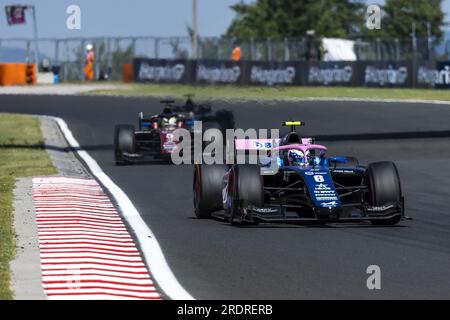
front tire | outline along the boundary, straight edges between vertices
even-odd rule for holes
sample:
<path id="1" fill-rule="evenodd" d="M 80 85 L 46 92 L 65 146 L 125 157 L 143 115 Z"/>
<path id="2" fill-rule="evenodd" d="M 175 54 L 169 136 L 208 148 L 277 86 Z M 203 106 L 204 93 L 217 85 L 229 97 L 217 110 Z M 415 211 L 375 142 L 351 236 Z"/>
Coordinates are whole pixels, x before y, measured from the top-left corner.
<path id="1" fill-rule="evenodd" d="M 123 153 L 135 153 L 136 149 L 136 143 L 134 131 L 134 126 L 130 125 L 116 125 L 114 133 L 114 148 L 115 160 L 116 164 L 121 165 L 127 163 L 123 156 Z"/>
<path id="2" fill-rule="evenodd" d="M 258 165 L 242 164 L 244 165 L 235 165 L 232 170 L 230 177 L 228 194 L 230 198 L 228 211 L 229 221 L 232 224 L 241 224 L 244 222 L 249 222 L 253 224 L 257 224 L 257 221 L 244 221 L 243 214 L 242 203 L 246 206 L 251 205 L 258 207 L 262 207 L 264 202 L 263 179 L 260 173 L 260 166 Z"/>
<path id="3" fill-rule="evenodd" d="M 369 188 L 368 202 L 373 206 L 385 206 L 391 204 L 397 204 L 402 202 L 402 194 L 401 185 L 397 168 L 393 162 L 377 162 L 371 164 L 367 167 L 365 179 L 366 184 Z M 399 215 L 392 218 L 377 220 L 373 220 L 371 224 L 378 225 L 396 225 L 401 219 L 401 212 Z"/>
<path id="4" fill-rule="evenodd" d="M 194 208 L 196 217 L 200 219 L 210 218 L 212 212 L 220 210 L 223 208 L 222 199 L 222 184 L 223 178 L 228 169 L 227 165 L 203 165 L 196 164 L 194 170 L 193 193 L 194 191 Z"/>

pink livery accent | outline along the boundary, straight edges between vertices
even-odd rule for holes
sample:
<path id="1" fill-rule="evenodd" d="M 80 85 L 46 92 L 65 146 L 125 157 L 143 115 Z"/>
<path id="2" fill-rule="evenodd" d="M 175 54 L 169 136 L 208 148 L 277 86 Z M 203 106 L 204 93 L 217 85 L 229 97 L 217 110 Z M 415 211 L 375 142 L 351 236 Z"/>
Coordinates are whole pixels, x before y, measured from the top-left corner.
<path id="1" fill-rule="evenodd" d="M 289 145 L 284 145 L 276 148 L 273 150 L 279 150 L 277 151 L 285 150 L 289 150 L 293 149 L 303 151 L 301 152 L 306 153 L 306 151 L 313 150 L 320 150 L 322 155 L 323 154 L 327 151 L 327 148 L 326 147 L 322 145 L 312 144 L 291 144 Z"/>
<path id="2" fill-rule="evenodd" d="M 280 139 L 236 139 L 235 142 L 235 149 L 238 150 L 269 150 L 273 149 L 273 147 L 274 141 L 277 145 L 279 143 Z"/>
<path id="3" fill-rule="evenodd" d="M 235 139 L 235 150 L 270 150 L 274 149 L 274 144 L 279 145 L 281 139 Z M 288 146 L 292 146 L 294 145 L 301 146 L 299 145 L 307 146 L 309 145 L 314 146 L 318 146 L 318 145 L 311 144 L 312 138 L 301 138 L 301 144 L 292 144 Z M 324 150 L 326 151 L 326 147 L 320 146 L 321 147 L 325 148 Z M 317 148 L 320 149 L 322 148 Z"/>

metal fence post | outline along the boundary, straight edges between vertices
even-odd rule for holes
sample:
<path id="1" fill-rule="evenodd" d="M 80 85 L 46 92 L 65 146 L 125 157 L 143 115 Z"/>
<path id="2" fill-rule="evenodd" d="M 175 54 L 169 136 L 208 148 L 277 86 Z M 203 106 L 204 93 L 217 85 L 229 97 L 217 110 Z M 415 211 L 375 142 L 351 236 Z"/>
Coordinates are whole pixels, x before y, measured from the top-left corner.
<path id="1" fill-rule="evenodd" d="M 111 73 L 112 69 L 112 52 L 111 43 L 112 39 L 110 38 L 108 38 L 107 41 L 107 60 L 108 72 Z"/>
<path id="2" fill-rule="evenodd" d="M 154 38 L 154 58 L 157 59 L 158 59 L 159 55 L 159 38 Z"/>
<path id="3" fill-rule="evenodd" d="M 381 59 L 380 43 L 381 40 L 379 39 L 381 38 L 377 38 L 376 41 L 376 59 L 377 61 L 381 60 L 380 57 Z"/>
<path id="4" fill-rule="evenodd" d="M 31 45 L 30 40 L 27 40 L 26 43 L 26 62 L 29 63 L 30 63 L 30 47 Z"/>
<path id="5" fill-rule="evenodd" d="M 60 40 L 56 40 L 55 45 L 55 49 L 54 64 L 59 64 L 59 50 Z"/>
<path id="6" fill-rule="evenodd" d="M 433 56 L 432 49 L 432 45 L 431 28 L 431 23 L 429 22 L 427 22 L 427 36 L 428 54 L 428 61 L 431 62 L 432 60 L 432 54 Z"/>
<path id="7" fill-rule="evenodd" d="M 85 41 L 86 40 L 82 39 L 80 41 L 80 76 L 80 80 L 84 80 L 84 71 L 83 73 L 85 62 L 85 54 L 84 56 Z"/>
<path id="8" fill-rule="evenodd" d="M 101 61 L 100 54 L 100 43 L 101 43 L 105 42 L 102 40 L 98 40 L 93 42 L 95 43 L 94 47 L 95 57 L 96 57 L 94 67 L 95 72 L 94 75 L 94 80 L 97 79 L 99 79 L 101 70 L 100 71 L 101 64 L 100 66 Z"/>
<path id="9" fill-rule="evenodd" d="M 413 79 L 412 82 L 413 87 L 416 87 L 416 75 L 417 65 L 416 67 L 417 61 L 417 46 L 416 29 L 416 25 L 413 21 L 412 26 L 412 33 L 411 31 L 412 45 L 413 52 L 412 71 L 413 76 L 412 79 Z"/>
<path id="10" fill-rule="evenodd" d="M 395 40 L 395 45 L 396 57 L 396 61 L 399 61 L 400 59 L 400 47 L 399 40 L 397 37 Z"/>
<path id="11" fill-rule="evenodd" d="M 267 38 L 266 47 L 267 45 L 267 55 L 266 59 L 267 61 L 271 61 L 272 59 L 272 49 L 271 38 Z"/>
<path id="12" fill-rule="evenodd" d="M 358 39 L 356 39 L 355 44 L 356 50 L 357 60 L 360 60 L 361 58 L 361 41 L 358 37 Z"/>
<path id="13" fill-rule="evenodd" d="M 287 38 L 284 38 L 284 62 L 288 62 L 290 60 L 289 51 L 289 43 Z"/>
<path id="14" fill-rule="evenodd" d="M 219 59 L 220 60 L 222 56 L 222 47 L 223 45 L 221 41 L 219 41 L 215 43 L 215 49 L 217 50 L 214 50 L 215 56 L 216 54 L 216 59 Z M 208 56 L 207 59 L 211 59 L 211 56 Z"/>
<path id="15" fill-rule="evenodd" d="M 199 37 L 198 36 L 197 53 L 197 59 L 203 59 L 204 43 L 203 38 Z"/>
<path id="16" fill-rule="evenodd" d="M 132 56 L 135 56 L 136 52 L 136 39 L 134 36 L 131 41 L 132 41 L 131 45 L 132 49 Z"/>
<path id="17" fill-rule="evenodd" d="M 301 55 L 303 58 L 303 60 L 306 60 L 306 39 L 303 37 L 301 40 L 300 44 L 301 48 Z"/>
<path id="18" fill-rule="evenodd" d="M 445 59 L 448 59 L 448 51 L 449 53 L 448 47 L 449 41 L 447 40 L 445 40 L 445 52 L 444 50 Z"/>
<path id="19" fill-rule="evenodd" d="M 65 83 L 68 79 L 68 51 L 67 40 L 64 40 L 64 56 L 63 73 L 63 80 Z"/>

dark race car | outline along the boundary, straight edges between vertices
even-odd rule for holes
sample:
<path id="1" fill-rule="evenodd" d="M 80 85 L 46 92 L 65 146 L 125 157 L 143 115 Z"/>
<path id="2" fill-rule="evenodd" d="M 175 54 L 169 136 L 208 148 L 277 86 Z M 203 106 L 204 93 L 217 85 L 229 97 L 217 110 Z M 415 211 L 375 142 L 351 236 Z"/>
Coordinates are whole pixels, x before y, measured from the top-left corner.
<path id="1" fill-rule="evenodd" d="M 202 121 L 204 131 L 210 128 L 215 128 L 221 130 L 224 134 L 226 129 L 234 129 L 234 116 L 232 112 L 228 110 L 219 110 L 214 113 L 210 104 L 200 104 L 194 103 L 192 99 L 193 95 L 186 95 L 187 99 L 184 105 L 179 106 L 173 105 L 174 101 L 168 100 L 164 101 L 172 110 L 172 111 L 182 115 L 186 120 L 186 126 L 192 128 L 194 121 Z"/>
<path id="2" fill-rule="evenodd" d="M 313 138 L 302 138 L 293 130 L 277 141 L 268 139 L 235 139 L 235 150 L 260 150 L 268 153 L 267 157 L 260 157 L 257 164 L 211 165 L 195 165 L 193 186 L 195 215 L 199 218 L 220 217 L 234 224 L 256 224 L 260 222 L 293 222 L 312 221 L 324 223 L 333 222 L 367 221 L 381 225 L 394 225 L 404 218 L 404 202 L 398 170 L 393 162 L 377 162 L 364 166 L 360 165 L 355 157 L 326 157 L 327 147 L 315 144 Z M 275 150 L 279 151 L 277 158 L 269 154 Z M 288 122 L 287 125 L 301 125 L 301 122 Z"/>
<path id="3" fill-rule="evenodd" d="M 133 125 L 116 125 L 114 133 L 114 152 L 116 164 L 125 164 L 140 161 L 145 161 L 158 159 L 168 161 L 178 142 L 174 140 L 174 131 L 179 128 L 183 128 L 188 130 L 194 134 L 194 121 L 202 121 L 202 131 L 213 128 L 218 129 L 223 133 L 228 129 L 234 128 L 234 121 L 233 114 L 227 110 L 220 110 L 213 114 L 211 106 L 196 104 L 192 101 L 192 97 L 188 96 L 184 105 L 176 106 L 173 100 L 165 100 L 161 101 L 165 106 L 161 113 L 157 114 L 144 114 L 142 111 L 138 116 L 138 126 L 137 130 Z"/>

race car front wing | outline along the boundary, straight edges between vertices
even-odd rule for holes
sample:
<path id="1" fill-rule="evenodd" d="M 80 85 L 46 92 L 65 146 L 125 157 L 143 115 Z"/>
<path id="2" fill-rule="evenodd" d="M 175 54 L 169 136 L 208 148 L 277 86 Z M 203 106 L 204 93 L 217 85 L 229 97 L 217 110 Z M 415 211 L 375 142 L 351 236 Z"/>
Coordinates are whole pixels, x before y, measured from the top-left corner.
<path id="1" fill-rule="evenodd" d="M 367 205 L 363 203 L 347 203 L 339 207 L 319 208 L 315 207 L 309 208 L 313 212 L 313 216 L 302 217 L 298 212 L 305 208 L 305 205 L 287 204 L 282 203 L 260 207 L 242 204 L 242 215 L 243 221 L 273 222 L 274 223 L 289 223 L 315 221 L 338 222 L 349 222 L 366 221 L 385 220 L 401 216 L 402 219 L 411 219 L 405 216 L 404 203 L 404 197 L 402 197 L 398 203 L 394 203 L 384 206 L 375 207 Z"/>

